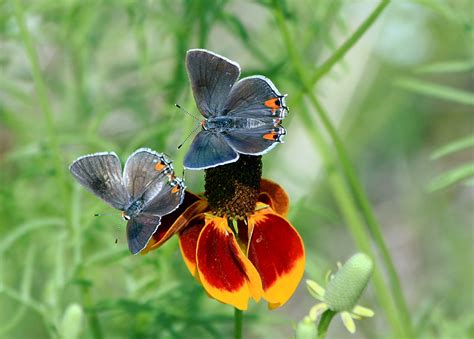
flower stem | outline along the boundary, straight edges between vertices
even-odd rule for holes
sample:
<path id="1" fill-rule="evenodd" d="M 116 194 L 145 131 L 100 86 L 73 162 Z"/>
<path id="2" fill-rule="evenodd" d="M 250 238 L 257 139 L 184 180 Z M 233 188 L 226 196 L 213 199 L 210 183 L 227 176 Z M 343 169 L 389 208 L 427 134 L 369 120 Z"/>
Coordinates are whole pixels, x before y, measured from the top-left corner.
<path id="1" fill-rule="evenodd" d="M 336 314 L 337 313 L 333 311 L 328 309 L 322 314 L 318 325 L 317 332 L 317 338 L 320 339 L 324 339 L 328 330 L 330 322 Z"/>
<path id="2" fill-rule="evenodd" d="M 309 98 L 319 115 L 335 146 L 337 155 L 342 166 L 342 170 L 352 192 L 347 191 L 346 184 L 338 171 L 333 171 L 333 181 L 332 190 L 340 207 L 349 223 L 351 231 L 360 249 L 368 252 L 374 259 L 374 255 L 370 245 L 370 239 L 365 235 L 364 224 L 359 215 L 356 204 L 360 207 L 362 214 L 376 244 L 382 254 L 382 260 L 388 273 L 392 294 L 398 310 L 398 315 L 391 302 L 390 294 L 386 289 L 383 282 L 383 276 L 377 267 L 374 276 L 374 282 L 379 300 L 383 305 L 389 319 L 394 329 L 402 330 L 406 336 L 410 336 L 411 326 L 408 310 L 402 294 L 397 274 L 393 263 L 380 231 L 380 227 L 377 222 L 369 202 L 356 175 L 342 141 L 328 116 L 313 93 L 314 82 L 329 71 L 334 64 L 342 58 L 372 24 L 388 3 L 388 1 L 382 1 L 373 12 L 350 38 L 317 70 L 314 76 L 310 79 L 294 44 L 278 1 L 274 0 L 274 14 L 284 41 L 288 48 L 289 56 L 295 70 L 301 79 L 303 90 Z M 311 133 L 316 139 L 316 143 L 321 152 L 326 154 L 326 166 L 334 165 L 329 146 L 318 133 Z M 310 114 L 302 109 L 301 116 L 305 121 L 305 127 L 314 132 L 317 128 Z"/>
<path id="3" fill-rule="evenodd" d="M 236 308 L 234 308 L 234 338 L 237 339 L 242 339 L 242 335 L 243 317 L 243 311 Z"/>
<path id="4" fill-rule="evenodd" d="M 403 295 L 400 282 L 392 258 L 383 238 L 379 224 L 376 219 L 372 208 L 357 176 L 353 165 L 350 160 L 342 141 L 330 120 L 327 113 L 314 95 L 309 95 L 310 99 L 317 111 L 324 125 L 328 131 L 335 146 L 337 153 L 342 165 L 342 169 L 348 181 L 348 183 L 365 219 L 366 223 L 374 241 L 380 252 L 382 261 L 387 272 L 392 294 L 405 328 L 411 332 L 411 323 L 408 308 Z"/>

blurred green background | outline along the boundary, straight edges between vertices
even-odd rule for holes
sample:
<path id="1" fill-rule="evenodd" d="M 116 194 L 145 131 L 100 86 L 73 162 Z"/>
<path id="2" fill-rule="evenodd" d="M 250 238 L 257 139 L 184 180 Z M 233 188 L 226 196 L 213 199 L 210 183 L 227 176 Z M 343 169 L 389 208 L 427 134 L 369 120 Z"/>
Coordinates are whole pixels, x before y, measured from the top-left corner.
<path id="1" fill-rule="evenodd" d="M 131 256 L 127 250 L 123 221 L 117 216 L 94 217 L 94 213 L 111 213 L 111 209 L 73 182 L 67 167 L 77 156 L 98 151 L 116 151 L 123 159 L 142 145 L 172 156 L 177 174 L 182 172 L 182 160 L 188 145 L 176 149 L 196 123 L 174 107 L 175 102 L 197 114 L 184 67 L 185 52 L 190 48 L 207 48 L 240 63 L 244 75 L 262 74 L 272 79 L 282 93 L 288 93 L 289 117 L 284 121 L 288 134 L 283 144 L 264 157 L 264 175 L 284 185 L 292 199 L 290 219 L 302 236 L 307 250 L 306 276 L 323 284 L 325 273 L 358 250 L 330 178 L 338 175 L 352 198 L 348 177 L 311 97 L 317 97 L 335 126 L 371 205 L 395 265 L 410 314 L 413 338 L 474 338 L 473 209 L 474 144 L 473 95 L 473 3 L 468 0 L 435 0 L 397 1 L 384 6 L 358 37 L 353 34 L 380 3 L 375 1 L 244 1 L 166 0 L 156 1 L 2 0 L 0 10 L 0 338 L 72 338 L 75 325 L 80 338 L 228 338 L 233 336 L 233 309 L 209 299 L 184 267 L 175 238 L 147 256 Z M 245 314 L 244 331 L 246 338 L 292 338 L 295 326 L 315 303 L 301 283 L 293 298 L 278 311 L 267 311 L 265 303 L 253 304 Z M 374 308 L 376 317 L 359 322 L 356 337 L 383 338 L 396 337 L 371 284 L 360 304 Z M 203 191 L 203 172 L 186 172 L 186 184 L 193 192 Z M 334 338 L 349 337 L 338 319 L 333 321 L 327 337 Z M 75 320 L 73 303 L 85 312 L 82 320 Z M 319 71 L 309 84 L 304 77 Z M 364 214 L 355 202 L 356 213 Z"/>

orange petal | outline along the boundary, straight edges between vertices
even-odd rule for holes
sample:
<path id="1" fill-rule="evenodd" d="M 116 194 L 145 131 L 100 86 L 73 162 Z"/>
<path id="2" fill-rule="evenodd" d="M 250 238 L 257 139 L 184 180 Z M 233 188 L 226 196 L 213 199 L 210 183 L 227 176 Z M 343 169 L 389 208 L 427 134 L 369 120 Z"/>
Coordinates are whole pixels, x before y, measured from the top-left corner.
<path id="1" fill-rule="evenodd" d="M 204 214 L 200 214 L 193 217 L 188 223 L 186 228 L 180 232 L 179 237 L 179 244 L 182 255 L 185 263 L 188 269 L 193 276 L 198 279 L 196 257 L 196 252 L 198 239 L 201 232 L 205 224 Z"/>
<path id="2" fill-rule="evenodd" d="M 270 206 L 277 213 L 283 216 L 287 215 L 289 207 L 289 199 L 288 195 L 284 189 L 278 184 L 270 180 L 266 179 L 261 179 L 260 184 L 260 194 L 257 200 Z"/>
<path id="3" fill-rule="evenodd" d="M 184 228 L 191 218 L 200 213 L 202 213 L 208 209 L 207 201 L 188 191 L 186 191 L 183 203 L 176 210 L 169 214 L 162 217 L 160 226 L 159 226 L 157 231 L 155 232 L 145 248 L 139 253 L 144 254 L 159 247 L 173 235 L 177 233 Z"/>
<path id="4" fill-rule="evenodd" d="M 288 301 L 298 285 L 304 273 L 305 259 L 304 246 L 301 238 L 295 229 L 286 219 L 275 213 L 269 208 L 257 210 L 249 219 L 249 226 L 252 230 L 252 235 L 249 244 L 248 257 L 259 273 L 261 278 L 264 291 L 263 298 L 268 301 L 270 308 L 276 308 Z"/>
<path id="5" fill-rule="evenodd" d="M 200 279 L 203 286 L 209 295 L 221 302 L 231 305 L 241 310 L 246 310 L 248 306 L 248 299 L 251 297 L 258 301 L 263 294 L 261 281 L 258 272 L 241 250 L 225 218 L 212 217 L 206 220 L 206 223 L 199 236 L 197 250 L 197 266 Z"/>

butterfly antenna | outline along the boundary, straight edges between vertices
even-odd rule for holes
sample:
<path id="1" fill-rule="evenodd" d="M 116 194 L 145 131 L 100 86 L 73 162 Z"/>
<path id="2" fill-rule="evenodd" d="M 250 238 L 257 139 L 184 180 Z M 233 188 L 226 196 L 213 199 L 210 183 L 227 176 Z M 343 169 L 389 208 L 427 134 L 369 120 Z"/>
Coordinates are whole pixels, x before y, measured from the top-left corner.
<path id="1" fill-rule="evenodd" d="M 174 105 L 185 113 L 193 118 L 198 121 L 201 121 L 201 119 L 200 119 L 183 108 L 178 104 L 177 103 Z"/>
<path id="2" fill-rule="evenodd" d="M 97 217 L 102 216 L 115 216 L 118 214 L 114 213 L 108 213 L 104 214 L 100 213 L 97 213 L 93 215 Z"/>
<path id="3" fill-rule="evenodd" d="M 190 137 L 202 126 L 200 125 L 197 126 L 189 133 L 185 139 L 177 148 L 179 150 Z"/>

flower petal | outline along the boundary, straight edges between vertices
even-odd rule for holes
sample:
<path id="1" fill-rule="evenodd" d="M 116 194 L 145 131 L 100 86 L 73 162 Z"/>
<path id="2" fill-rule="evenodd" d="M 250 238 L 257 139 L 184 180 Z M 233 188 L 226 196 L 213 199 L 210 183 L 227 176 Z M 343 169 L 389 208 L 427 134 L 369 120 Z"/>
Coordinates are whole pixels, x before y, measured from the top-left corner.
<path id="1" fill-rule="evenodd" d="M 352 311 L 355 315 L 363 317 L 372 317 L 374 316 L 374 312 L 370 309 L 359 305 L 356 305 Z"/>
<path id="2" fill-rule="evenodd" d="M 257 210 L 249 219 L 249 226 L 252 230 L 249 245 L 248 257 L 259 273 L 262 280 L 264 292 L 263 298 L 269 302 L 269 308 L 275 308 L 281 306 L 290 298 L 300 281 L 304 272 L 305 260 L 305 256 L 303 243 L 298 233 L 289 222 L 279 215 L 274 213 L 270 208 Z"/>
<path id="3" fill-rule="evenodd" d="M 198 279 L 197 270 L 196 254 L 198 238 L 205 224 L 205 216 L 203 213 L 195 216 L 189 221 L 186 228 L 180 232 L 179 237 L 179 244 L 182 255 L 185 263 L 188 269 L 193 276 Z"/>
<path id="4" fill-rule="evenodd" d="M 312 296 L 316 299 L 320 301 L 324 301 L 324 299 L 325 289 L 318 284 L 314 281 L 310 280 L 306 280 L 306 283 L 308 290 Z"/>
<path id="5" fill-rule="evenodd" d="M 173 235 L 179 232 L 189 221 L 192 217 L 207 210 L 208 208 L 207 201 L 188 191 L 186 191 L 183 203 L 176 210 L 169 214 L 162 217 L 161 223 L 156 232 L 155 232 L 145 248 L 141 252 L 141 254 L 145 254 L 150 251 L 158 248 Z"/>
<path id="6" fill-rule="evenodd" d="M 206 219 L 206 223 L 200 234 L 198 241 L 196 254 L 197 258 L 197 267 L 200 279 L 203 286 L 209 295 L 221 302 L 232 305 L 241 310 L 246 310 L 248 305 L 248 299 L 251 297 L 258 301 L 263 294 L 261 281 L 256 269 L 240 249 L 232 231 L 229 227 L 225 218 L 213 217 Z"/>
<path id="7" fill-rule="evenodd" d="M 277 213 L 283 216 L 287 215 L 289 207 L 289 199 L 288 195 L 284 189 L 278 184 L 270 180 L 266 179 L 261 179 L 260 184 L 260 194 L 257 200 L 270 206 Z"/>
<path id="8" fill-rule="evenodd" d="M 319 303 L 312 307 L 309 312 L 309 317 L 315 322 L 318 317 L 320 315 L 328 309 L 328 305 L 325 303 Z"/>
<path id="9" fill-rule="evenodd" d="M 349 312 L 342 312 L 341 315 L 342 320 L 344 325 L 348 331 L 352 334 L 355 333 L 356 329 L 356 327 L 354 322 Z"/>

